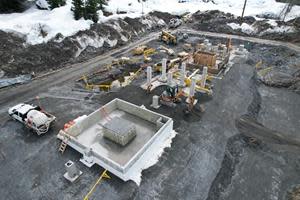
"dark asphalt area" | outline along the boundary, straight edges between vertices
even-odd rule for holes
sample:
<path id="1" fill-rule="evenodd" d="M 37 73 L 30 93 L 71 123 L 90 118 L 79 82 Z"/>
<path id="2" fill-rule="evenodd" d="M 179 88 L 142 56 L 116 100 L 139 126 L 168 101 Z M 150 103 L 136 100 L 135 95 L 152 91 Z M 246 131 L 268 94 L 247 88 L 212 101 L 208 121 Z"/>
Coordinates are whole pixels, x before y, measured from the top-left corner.
<path id="1" fill-rule="evenodd" d="M 196 110 L 188 116 L 183 114 L 183 105 L 172 109 L 163 106 L 156 111 L 174 118 L 174 128 L 178 133 L 174 139 L 170 148 L 166 148 L 163 154 L 155 165 L 143 171 L 141 185 L 137 186 L 133 181 L 124 182 L 117 177 L 111 174 L 112 179 L 103 181 L 97 188 L 90 199 L 106 199 L 110 200 L 119 199 L 219 199 L 288 199 L 293 197 L 293 191 L 298 191 L 300 184 L 300 157 L 299 153 L 300 107 L 300 95 L 285 88 L 275 88 L 266 86 L 259 82 L 256 77 L 255 66 L 256 58 L 264 54 L 254 49 L 248 58 L 240 57 L 234 57 L 234 64 L 222 80 L 214 80 L 214 93 L 212 98 L 200 95 L 199 102 L 205 106 L 205 112 L 201 113 Z M 57 121 L 53 127 L 47 134 L 40 137 L 33 134 L 19 123 L 12 120 L 2 114 L 2 124 L 0 128 L 0 193 L 1 199 L 14 200 L 21 199 L 25 200 L 38 199 L 42 200 L 63 199 L 83 199 L 104 168 L 96 166 L 88 168 L 79 162 L 81 155 L 69 147 L 62 156 L 58 151 L 60 141 L 56 139 L 56 135 L 66 122 L 82 114 L 88 114 L 97 108 L 116 97 L 129 101 L 138 105 L 144 105 L 149 108 L 153 94 L 160 94 L 161 90 L 156 90 L 150 95 L 134 84 L 115 92 L 91 95 L 87 93 L 72 91 L 74 83 L 69 82 L 59 85 L 55 85 L 40 94 L 42 107 L 57 117 Z M 70 183 L 62 177 L 65 172 L 64 163 L 70 160 L 74 161 L 84 174 L 74 183 Z M 33 103 L 37 102 L 27 99 Z"/>

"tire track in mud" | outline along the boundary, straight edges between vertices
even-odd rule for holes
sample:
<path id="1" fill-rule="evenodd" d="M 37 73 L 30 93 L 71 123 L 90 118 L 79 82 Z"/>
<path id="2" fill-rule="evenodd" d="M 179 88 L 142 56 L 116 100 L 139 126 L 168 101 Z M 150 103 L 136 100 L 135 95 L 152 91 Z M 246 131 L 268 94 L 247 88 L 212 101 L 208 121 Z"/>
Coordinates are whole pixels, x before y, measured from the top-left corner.
<path id="1" fill-rule="evenodd" d="M 236 168 L 241 161 L 241 159 L 244 155 L 244 148 L 254 148 L 258 150 L 266 150 L 266 143 L 269 143 L 281 145 L 288 145 L 293 146 L 300 147 L 300 142 L 295 139 L 292 140 L 284 137 L 284 135 L 279 132 L 270 129 L 266 127 L 262 124 L 257 121 L 258 116 L 261 108 L 262 98 L 258 89 L 260 83 L 258 82 L 256 71 L 254 71 L 253 75 L 250 82 L 250 88 L 249 88 L 252 93 L 253 98 L 247 109 L 247 113 L 236 119 L 235 125 L 239 132 L 240 133 L 228 139 L 223 160 L 219 171 L 210 188 L 207 199 L 208 200 L 220 199 L 222 195 L 230 186 L 232 179 L 235 174 Z"/>
<path id="2" fill-rule="evenodd" d="M 225 154 L 219 171 L 210 188 L 207 199 L 208 200 L 220 199 L 223 192 L 228 188 L 232 181 L 232 177 L 234 176 L 236 168 L 240 161 L 240 159 L 243 155 L 243 149 L 252 144 L 250 138 L 242 134 L 238 134 L 229 138 L 225 150 Z M 258 90 L 258 83 L 256 78 L 256 74 L 254 71 L 251 79 L 249 85 L 250 83 L 249 89 L 251 92 L 253 97 L 251 102 L 248 106 L 246 114 L 241 116 L 256 121 L 261 107 L 261 96 Z M 238 127 L 239 119 L 236 119 L 236 126 L 240 132 Z"/>

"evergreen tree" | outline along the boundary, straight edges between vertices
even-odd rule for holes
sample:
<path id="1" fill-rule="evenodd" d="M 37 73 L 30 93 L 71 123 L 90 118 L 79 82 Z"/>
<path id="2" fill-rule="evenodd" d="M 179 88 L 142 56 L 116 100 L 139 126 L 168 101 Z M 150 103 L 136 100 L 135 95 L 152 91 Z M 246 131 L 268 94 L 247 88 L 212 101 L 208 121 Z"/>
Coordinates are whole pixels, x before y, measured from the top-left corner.
<path id="1" fill-rule="evenodd" d="M 104 8 L 103 6 L 107 4 L 106 1 L 107 0 L 72 0 L 72 3 L 73 5 L 71 9 L 72 10 L 74 14 L 74 18 L 77 20 L 81 18 L 82 17 L 84 17 L 84 19 L 90 19 L 94 22 L 97 23 L 99 18 L 98 15 L 97 11 L 99 10 L 103 10 Z"/>
<path id="2" fill-rule="evenodd" d="M 66 0 L 47 0 L 48 4 L 50 5 L 50 9 L 53 9 L 58 7 L 63 6 L 66 4 Z"/>
<path id="3" fill-rule="evenodd" d="M 107 4 L 106 0 L 97 0 L 98 8 L 98 10 L 102 10 L 105 8 L 102 6 L 106 5 L 107 5 Z"/>
<path id="4" fill-rule="evenodd" d="M 86 1 L 85 10 L 85 19 L 91 19 L 93 22 L 97 23 L 98 21 L 98 13 L 97 15 L 98 1 L 100 0 L 88 0 Z"/>
<path id="5" fill-rule="evenodd" d="M 84 4 L 82 0 L 72 0 L 72 5 L 73 5 L 71 9 L 72 12 L 73 10 L 74 17 L 77 21 L 78 20 L 82 17 L 84 16 Z"/>

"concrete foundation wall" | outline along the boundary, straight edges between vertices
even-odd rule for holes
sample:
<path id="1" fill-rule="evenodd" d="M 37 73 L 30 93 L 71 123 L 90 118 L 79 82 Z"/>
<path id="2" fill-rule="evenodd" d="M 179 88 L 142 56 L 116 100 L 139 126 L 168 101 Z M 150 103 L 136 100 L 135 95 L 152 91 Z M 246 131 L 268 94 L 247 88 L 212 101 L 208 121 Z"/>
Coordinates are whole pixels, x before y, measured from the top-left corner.
<path id="1" fill-rule="evenodd" d="M 167 132 L 170 133 L 173 131 L 173 120 L 168 120 L 170 121 L 167 121 L 151 139 L 152 140 L 149 140 L 137 154 L 128 162 L 124 168 L 124 172 L 126 173 L 129 169 L 142 155 L 149 147 L 150 146 L 156 141 L 159 136 Z"/>
<path id="2" fill-rule="evenodd" d="M 81 121 L 78 122 L 67 130 L 68 135 L 75 136 L 69 140 L 68 144 L 73 148 L 82 154 L 83 154 L 83 158 L 86 158 L 93 161 L 87 164 L 91 166 L 96 163 L 112 172 L 124 180 L 126 180 L 126 174 L 131 168 L 134 165 L 138 162 L 141 157 L 149 148 L 153 143 L 159 141 L 159 137 L 162 135 L 169 134 L 173 131 L 173 120 L 170 118 L 159 114 L 152 111 L 135 105 L 119 99 L 115 99 L 94 112 L 89 115 Z M 89 144 L 81 141 L 79 134 L 86 134 L 86 131 L 97 124 L 98 124 L 106 118 L 110 118 L 110 113 L 117 111 L 115 110 L 120 110 L 135 116 L 139 118 L 149 122 L 155 126 L 157 131 L 153 133 L 155 134 L 134 154 L 124 165 L 121 165 L 110 158 L 106 154 L 101 151 L 97 151 L 93 148 L 95 143 L 91 140 Z M 58 136 L 61 140 L 63 137 L 64 131 L 60 131 Z M 96 134 L 93 131 L 92 134 Z M 91 148 L 92 150 L 88 152 Z M 86 137 L 85 135 L 82 136 Z"/>
<path id="3" fill-rule="evenodd" d="M 152 123 L 156 123 L 157 120 L 161 117 L 165 120 L 163 121 L 167 121 L 171 118 L 167 118 L 163 116 L 151 111 L 152 110 L 146 110 L 142 108 L 132 104 L 128 104 L 128 103 L 122 100 L 118 99 L 117 100 L 117 106 L 119 109 L 131 114 L 137 116 L 142 119 L 143 119 Z"/>

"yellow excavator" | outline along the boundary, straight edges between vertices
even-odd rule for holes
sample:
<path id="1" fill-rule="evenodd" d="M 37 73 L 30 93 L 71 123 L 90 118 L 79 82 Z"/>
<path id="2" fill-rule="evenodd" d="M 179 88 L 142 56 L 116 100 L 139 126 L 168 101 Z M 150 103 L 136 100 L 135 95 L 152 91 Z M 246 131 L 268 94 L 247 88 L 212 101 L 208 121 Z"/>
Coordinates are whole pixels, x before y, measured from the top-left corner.
<path id="1" fill-rule="evenodd" d="M 160 36 L 159 35 L 159 39 L 169 45 L 169 44 L 176 45 L 177 43 L 177 37 L 173 35 L 169 32 L 163 30 Z"/>
<path id="2" fill-rule="evenodd" d="M 99 84 L 92 84 L 88 83 L 88 79 L 86 75 L 83 75 L 81 79 L 82 80 L 84 81 L 85 85 L 85 89 L 87 90 L 91 90 L 98 89 L 102 91 L 104 90 L 105 91 L 109 91 L 111 87 L 111 85 Z"/>
<path id="3" fill-rule="evenodd" d="M 142 46 L 135 47 L 133 50 L 133 55 L 142 55 L 144 52 L 148 47 L 146 45 L 142 45 Z"/>

